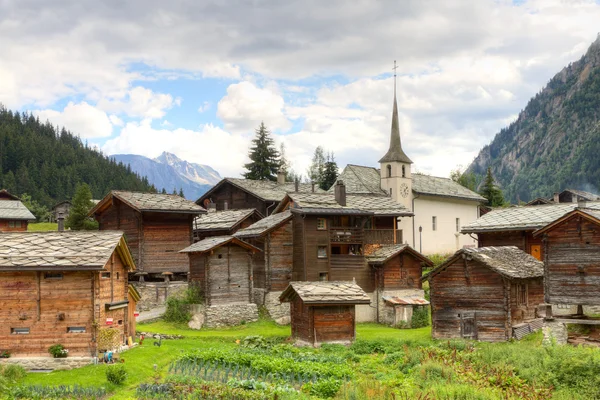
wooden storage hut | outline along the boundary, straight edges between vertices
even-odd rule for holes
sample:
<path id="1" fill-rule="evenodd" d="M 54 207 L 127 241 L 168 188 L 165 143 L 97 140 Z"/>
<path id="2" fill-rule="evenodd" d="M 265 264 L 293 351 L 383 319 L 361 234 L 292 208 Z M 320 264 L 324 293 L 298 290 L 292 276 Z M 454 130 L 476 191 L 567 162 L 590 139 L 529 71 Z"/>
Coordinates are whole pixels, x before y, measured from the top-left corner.
<path id="1" fill-rule="evenodd" d="M 71 209 L 72 205 L 71 201 L 67 200 L 58 203 L 52 207 L 51 212 L 51 218 L 52 222 L 56 222 L 61 214 L 64 219 L 67 220 Z"/>
<path id="2" fill-rule="evenodd" d="M 207 306 L 238 304 L 247 304 L 252 303 L 253 276 L 252 261 L 252 254 L 261 250 L 232 236 L 209 237 L 180 251 L 183 254 L 189 256 L 190 283 L 194 283 L 199 285 Z"/>
<path id="3" fill-rule="evenodd" d="M 27 231 L 28 223 L 35 221 L 35 217 L 20 200 L 19 198 L 11 194 L 3 188 L 0 192 L 0 232 L 20 232 Z"/>
<path id="4" fill-rule="evenodd" d="M 600 210 L 582 208 L 573 210 L 545 227 L 535 232 L 534 236 L 542 240 L 544 244 L 544 270 L 545 302 L 556 305 L 600 305 Z"/>
<path id="5" fill-rule="evenodd" d="M 192 226 L 193 220 L 197 215 L 207 212 L 203 208 L 179 196 L 175 195 L 118 191 L 111 191 L 90 211 L 89 215 L 94 217 L 99 223 L 99 230 L 120 230 L 124 232 L 134 260 L 139 272 L 148 274 L 147 277 L 163 279 L 162 273 L 172 273 L 181 277 L 185 277 L 189 270 L 189 262 L 186 255 L 178 252 L 192 243 Z"/>
<path id="6" fill-rule="evenodd" d="M 543 277 L 543 263 L 514 246 L 504 247 L 470 248 L 459 250 L 445 262 L 423 277 L 430 282 L 430 296 L 432 319 L 432 334 L 435 339 L 466 338 L 488 341 L 504 341 L 541 327 L 541 318 L 536 318 L 537 306 L 544 302 Z"/>
<path id="7" fill-rule="evenodd" d="M 127 337 L 136 335 L 128 311 L 133 306 L 128 299 L 128 272 L 134 270 L 135 266 L 122 232 L 110 231 L 75 231 L 71 232 L 40 232 L 0 233 L 0 299 L 2 306 L 0 313 L 0 350 L 8 350 L 14 357 L 49 356 L 47 348 L 57 343 L 69 350 L 69 355 L 84 356 L 95 356 L 97 349 L 97 340 L 102 330 L 115 330 L 113 337 L 115 346 L 125 343 Z"/>
<path id="8" fill-rule="evenodd" d="M 207 237 L 232 235 L 239 230 L 245 228 L 262 219 L 264 216 L 254 209 L 246 209 L 218 211 L 209 209 L 207 213 L 200 215 L 194 219 L 194 224 L 193 228 L 194 236 L 194 242 L 199 241 Z"/>
<path id="9" fill-rule="evenodd" d="M 280 296 L 280 301 L 290 303 L 292 336 L 298 343 L 317 346 L 323 343 L 350 343 L 356 338 L 355 327 L 355 306 L 359 304 L 370 304 L 370 299 L 364 291 L 354 282 L 333 282 L 292 282 Z"/>

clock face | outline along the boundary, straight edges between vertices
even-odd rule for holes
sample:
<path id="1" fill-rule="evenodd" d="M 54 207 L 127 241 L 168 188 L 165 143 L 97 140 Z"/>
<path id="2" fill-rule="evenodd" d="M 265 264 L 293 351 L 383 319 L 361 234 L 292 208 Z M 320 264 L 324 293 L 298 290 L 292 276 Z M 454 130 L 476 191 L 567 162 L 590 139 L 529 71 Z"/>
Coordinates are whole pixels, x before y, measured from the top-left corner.
<path id="1" fill-rule="evenodd" d="M 405 198 L 409 195 L 409 189 L 407 185 L 408 184 L 403 183 L 402 185 L 401 183 L 399 190 L 400 188 L 400 195 Z"/>

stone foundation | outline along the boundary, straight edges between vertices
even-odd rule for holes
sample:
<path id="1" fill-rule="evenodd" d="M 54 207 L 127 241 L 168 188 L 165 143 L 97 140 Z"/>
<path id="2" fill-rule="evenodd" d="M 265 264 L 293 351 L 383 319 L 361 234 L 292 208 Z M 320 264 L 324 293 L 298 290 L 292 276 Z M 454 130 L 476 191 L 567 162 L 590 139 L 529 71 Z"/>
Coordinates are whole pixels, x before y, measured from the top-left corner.
<path id="1" fill-rule="evenodd" d="M 268 312 L 271 318 L 277 323 L 281 325 L 285 325 L 290 324 L 291 320 L 290 313 L 290 303 L 280 303 L 279 298 L 282 292 L 270 292 L 265 294 L 264 299 L 264 305 Z"/>
<path id="2" fill-rule="evenodd" d="M 567 344 L 568 334 L 566 325 L 563 323 L 555 321 L 545 321 L 542 329 L 544 337 L 543 340 L 543 345 L 546 346 L 554 344 L 562 345 Z"/>
<path id="3" fill-rule="evenodd" d="M 139 292 L 141 296 L 140 300 L 137 304 L 137 311 L 147 311 L 157 307 L 164 306 L 167 297 L 181 295 L 188 289 L 188 282 L 183 281 L 165 282 L 144 282 L 142 283 L 134 281 L 128 282 L 133 285 Z"/>
<path id="4" fill-rule="evenodd" d="M 15 364 L 21 366 L 27 370 L 68 370 L 85 366 L 94 363 L 94 357 L 78 357 L 74 356 L 72 357 L 61 358 L 43 357 L 36 357 L 16 358 L 0 359 L 0 364 L 5 365 Z"/>
<path id="5" fill-rule="evenodd" d="M 193 315 L 192 319 L 188 325 L 191 329 L 201 329 L 202 327 L 213 328 L 219 328 L 239 325 L 243 323 L 254 322 L 258 320 L 258 306 L 255 304 L 231 304 L 227 305 L 210 306 L 199 312 Z"/>

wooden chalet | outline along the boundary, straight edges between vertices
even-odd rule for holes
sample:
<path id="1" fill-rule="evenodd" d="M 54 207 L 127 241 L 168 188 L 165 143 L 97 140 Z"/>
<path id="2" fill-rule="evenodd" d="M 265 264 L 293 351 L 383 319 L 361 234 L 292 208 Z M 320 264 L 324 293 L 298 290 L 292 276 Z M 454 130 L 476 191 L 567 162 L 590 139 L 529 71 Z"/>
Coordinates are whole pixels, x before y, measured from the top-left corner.
<path id="1" fill-rule="evenodd" d="M 71 232 L 42 232 L 0 233 L 0 297 L 3 305 L 0 315 L 3 327 L 0 331 L 0 349 L 9 351 L 13 357 L 49 357 L 48 348 L 57 343 L 62 344 L 69 352 L 69 356 L 95 356 L 97 352 L 97 339 L 103 330 L 117 330 L 115 346 L 126 343 L 126 337 L 135 335 L 135 322 L 132 318 L 137 297 L 131 297 L 127 274 L 136 267 L 122 232 L 110 231 L 75 231 Z"/>
<path id="2" fill-rule="evenodd" d="M 18 197 L 14 196 L 4 189 L 0 190 L 0 232 L 22 232 L 27 231 L 28 223 L 36 220 L 35 216 L 31 213 Z"/>
<path id="3" fill-rule="evenodd" d="M 374 270 L 377 299 L 377 322 L 395 326 L 410 326 L 412 319 L 413 311 L 418 308 L 428 308 L 429 302 L 425 299 L 421 280 L 423 269 L 433 267 L 433 262 L 406 244 L 399 244 L 388 246 L 382 246 L 366 257 L 368 263 Z"/>
<path id="4" fill-rule="evenodd" d="M 208 209 L 211 204 L 215 204 L 218 211 L 233 209 L 256 209 L 261 215 L 266 216 L 270 215 L 284 198 L 287 193 L 293 192 L 308 193 L 315 192 L 319 193 L 323 191 L 313 184 L 286 182 L 283 175 L 279 173 L 277 181 L 267 181 L 232 178 L 224 178 L 195 202 Z"/>
<path id="5" fill-rule="evenodd" d="M 68 218 L 72 205 L 71 201 L 67 200 L 64 200 L 54 205 L 51 210 L 51 219 L 53 222 L 58 221 L 60 215 L 61 216 L 66 220 Z"/>
<path id="6" fill-rule="evenodd" d="M 535 232 L 534 237 L 541 239 L 544 245 L 544 270 L 545 302 L 556 305 L 600 305 L 600 210 L 586 209 L 575 209 Z"/>
<path id="7" fill-rule="evenodd" d="M 192 243 L 192 226 L 194 217 L 207 211 L 190 201 L 176 195 L 131 192 L 121 191 L 111 191 L 90 211 L 89 215 L 94 217 L 99 223 L 99 230 L 120 230 L 124 232 L 134 260 L 139 272 L 148 274 L 150 278 L 161 278 L 162 273 L 170 273 L 184 277 L 189 272 L 189 262 L 186 255 L 178 252 Z"/>
<path id="8" fill-rule="evenodd" d="M 212 211 L 209 208 L 208 213 L 202 214 L 194 219 L 194 224 L 193 228 L 194 236 L 194 242 L 199 241 L 207 237 L 216 236 L 232 235 L 239 230 L 245 228 L 262 219 L 264 217 L 257 210 L 253 209 L 230 210 L 218 211 Z"/>
<path id="9" fill-rule="evenodd" d="M 199 285 L 207 306 L 239 304 L 247 304 L 252 303 L 253 278 L 252 259 L 252 254 L 261 250 L 232 236 L 208 237 L 180 251 L 184 255 L 189 256 L 190 283 L 194 283 Z"/>
<path id="10" fill-rule="evenodd" d="M 355 313 L 355 306 L 359 304 L 370 304 L 370 299 L 367 295 L 356 283 L 350 282 L 292 282 L 283 292 L 280 297 L 280 301 L 290 303 L 292 336 L 298 343 L 317 346 L 323 343 L 350 343 L 356 338 L 355 327 L 356 320 Z"/>
<path id="11" fill-rule="evenodd" d="M 432 321 L 432 334 L 434 339 L 466 338 L 487 341 L 504 341 L 514 337 L 520 338 L 524 334 L 540 328 L 542 324 L 542 318 L 537 318 L 536 309 L 544 300 L 543 275 L 543 263 L 514 246 L 500 247 L 468 248 L 459 250 L 445 262 L 430 272 L 423 279 L 429 280 Z"/>

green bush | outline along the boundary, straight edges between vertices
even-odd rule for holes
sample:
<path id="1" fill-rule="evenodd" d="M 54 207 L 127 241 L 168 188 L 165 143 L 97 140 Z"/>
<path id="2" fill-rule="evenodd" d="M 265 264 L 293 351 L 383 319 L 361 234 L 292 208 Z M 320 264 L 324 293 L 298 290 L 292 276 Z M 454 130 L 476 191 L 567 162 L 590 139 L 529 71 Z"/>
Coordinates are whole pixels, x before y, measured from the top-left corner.
<path id="1" fill-rule="evenodd" d="M 341 387 L 342 383 L 340 380 L 332 378 L 322 379 L 312 383 L 308 383 L 304 385 L 303 390 L 314 396 L 321 398 L 333 398 L 337 394 Z"/>
<path id="2" fill-rule="evenodd" d="M 413 313 L 411 323 L 411 328 L 419 328 L 427 326 L 430 324 L 429 311 L 429 306 L 417 306 L 413 308 Z"/>
<path id="3" fill-rule="evenodd" d="M 15 383 L 21 380 L 26 377 L 26 372 L 24 368 L 18 365 L 10 364 L 2 367 L 1 368 L 0 372 L 3 377 L 11 383 Z"/>
<path id="4" fill-rule="evenodd" d="M 120 385 L 123 384 L 127 377 L 127 372 L 125 366 L 121 364 L 110 365 L 106 370 L 106 375 L 107 381 L 116 385 Z"/>
<path id="5" fill-rule="evenodd" d="M 192 317 L 189 311 L 188 303 L 183 299 L 176 297 L 168 297 L 166 303 L 166 309 L 163 318 L 165 321 L 175 323 L 188 323 Z"/>

